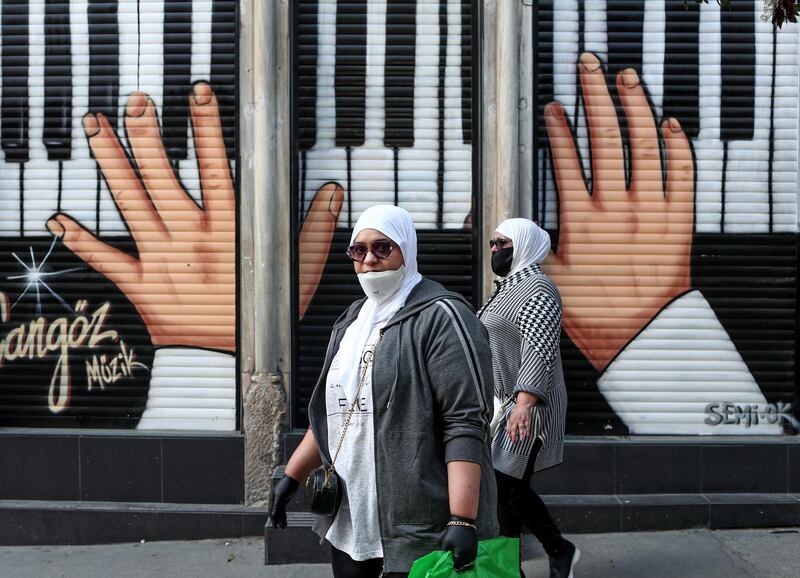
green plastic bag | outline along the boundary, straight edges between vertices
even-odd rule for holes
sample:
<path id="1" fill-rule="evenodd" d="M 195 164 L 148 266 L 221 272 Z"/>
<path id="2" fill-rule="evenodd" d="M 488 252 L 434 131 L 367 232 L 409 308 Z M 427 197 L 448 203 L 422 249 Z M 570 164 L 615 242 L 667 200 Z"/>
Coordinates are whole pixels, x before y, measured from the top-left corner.
<path id="1" fill-rule="evenodd" d="M 453 568 L 453 560 L 452 553 L 448 551 L 435 551 L 415 561 L 409 573 L 409 578 L 520 578 L 520 552 L 519 539 L 504 537 L 496 538 L 479 542 L 477 558 L 473 567 L 462 572 L 456 572 Z"/>

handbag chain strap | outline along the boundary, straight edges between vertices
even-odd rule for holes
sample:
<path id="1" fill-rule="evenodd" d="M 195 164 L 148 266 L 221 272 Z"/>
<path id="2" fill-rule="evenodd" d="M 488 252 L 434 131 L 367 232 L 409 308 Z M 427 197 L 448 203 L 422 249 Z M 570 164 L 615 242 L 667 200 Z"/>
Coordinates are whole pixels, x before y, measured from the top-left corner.
<path id="1" fill-rule="evenodd" d="M 355 409 L 358 404 L 360 396 L 365 380 L 368 371 L 372 364 L 373 357 L 378 345 L 383 337 L 382 329 L 379 333 L 379 338 L 372 350 L 365 353 L 365 362 L 360 376 L 359 383 L 356 393 L 351 405 L 340 435 L 337 448 L 330 467 L 326 469 L 325 484 L 328 487 L 330 477 L 334 471 L 334 466 L 342 447 L 344 438 L 352 418 Z"/>

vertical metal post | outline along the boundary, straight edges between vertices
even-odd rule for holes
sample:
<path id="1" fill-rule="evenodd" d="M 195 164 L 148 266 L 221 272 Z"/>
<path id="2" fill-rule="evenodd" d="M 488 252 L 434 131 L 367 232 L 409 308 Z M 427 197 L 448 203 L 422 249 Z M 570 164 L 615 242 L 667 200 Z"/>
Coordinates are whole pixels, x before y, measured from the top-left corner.
<path id="1" fill-rule="evenodd" d="M 242 276 L 240 299 L 242 390 L 244 406 L 246 501 L 250 503 L 267 498 L 270 485 L 272 470 L 276 464 L 280 432 L 288 414 L 284 384 L 288 384 L 288 371 L 291 348 L 291 308 L 290 145 L 289 81 L 290 73 L 290 20 L 289 1 L 241 0 L 240 59 L 240 121 L 241 179 L 240 209 Z"/>
<path id="2" fill-rule="evenodd" d="M 483 242 L 490 238 L 497 224 L 505 218 L 520 215 L 519 189 L 520 177 L 519 148 L 520 48 L 520 23 L 522 4 L 520 0 L 484 0 L 483 75 L 483 173 L 484 189 L 483 212 Z M 493 276 L 487 258 L 483 270 L 483 285 L 485 295 L 491 290 Z"/>

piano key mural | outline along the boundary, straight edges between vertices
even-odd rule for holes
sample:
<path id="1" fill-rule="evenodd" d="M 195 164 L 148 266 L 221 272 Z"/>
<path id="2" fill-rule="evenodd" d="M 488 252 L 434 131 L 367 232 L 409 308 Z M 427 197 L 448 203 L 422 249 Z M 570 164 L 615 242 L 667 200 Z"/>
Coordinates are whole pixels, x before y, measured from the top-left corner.
<path id="1" fill-rule="evenodd" d="M 536 3 L 538 130 L 533 216 L 552 233 L 556 250 L 547 268 L 560 287 L 564 303 L 564 359 L 570 399 L 568 430 L 579 433 L 694 434 L 774 434 L 797 432 L 796 335 L 798 152 L 798 31 L 777 31 L 759 19 L 764 5 L 760 0 L 734 2 L 730 12 L 711 5 L 684 9 L 683 0 L 542 0 Z"/>
<path id="2" fill-rule="evenodd" d="M 377 203 L 392 203 L 410 211 L 419 230 L 419 259 L 421 271 L 470 298 L 473 291 L 472 229 L 469 223 L 473 196 L 473 74 L 473 18 L 478 3 L 468 0 L 296 0 L 295 40 L 295 118 L 297 221 L 303 225 L 299 245 L 299 328 L 296 352 L 298 380 L 293 388 L 294 424 L 303 426 L 309 396 L 318 377 L 332 324 L 348 304 L 362 295 L 350 262 L 344 255 L 352 226 L 364 209 Z"/>
<path id="3" fill-rule="evenodd" d="M 467 0 L 362 0 L 356 1 L 298 0 L 297 93 L 300 201 L 303 213 L 307 211 L 314 194 L 328 180 L 342 184 L 345 202 L 336 224 L 343 228 L 354 224 L 362 210 L 378 202 L 394 203 L 410 211 L 420 229 L 462 229 L 472 204 L 471 137 L 472 98 L 471 33 L 472 3 Z"/>
<path id="4" fill-rule="evenodd" d="M 232 174 L 236 123 L 236 4 L 234 0 L 31 1 L 6 0 L 0 13 L 0 340 L 0 426 L 105 427 L 152 429 L 235 429 L 236 227 L 235 185 Z"/>

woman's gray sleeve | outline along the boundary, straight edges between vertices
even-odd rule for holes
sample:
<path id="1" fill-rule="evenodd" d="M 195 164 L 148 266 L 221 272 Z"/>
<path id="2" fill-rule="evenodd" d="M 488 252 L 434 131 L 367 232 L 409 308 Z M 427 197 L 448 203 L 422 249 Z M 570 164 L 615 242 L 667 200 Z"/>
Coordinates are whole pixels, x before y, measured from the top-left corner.
<path id="1" fill-rule="evenodd" d="M 426 367 L 442 432 L 445 451 L 445 462 L 456 461 L 482 462 L 484 444 L 487 440 L 492 388 L 491 365 L 487 335 L 482 325 L 465 306 L 454 300 L 443 300 L 436 303 L 435 319 L 429 335 L 426 356 Z"/>

